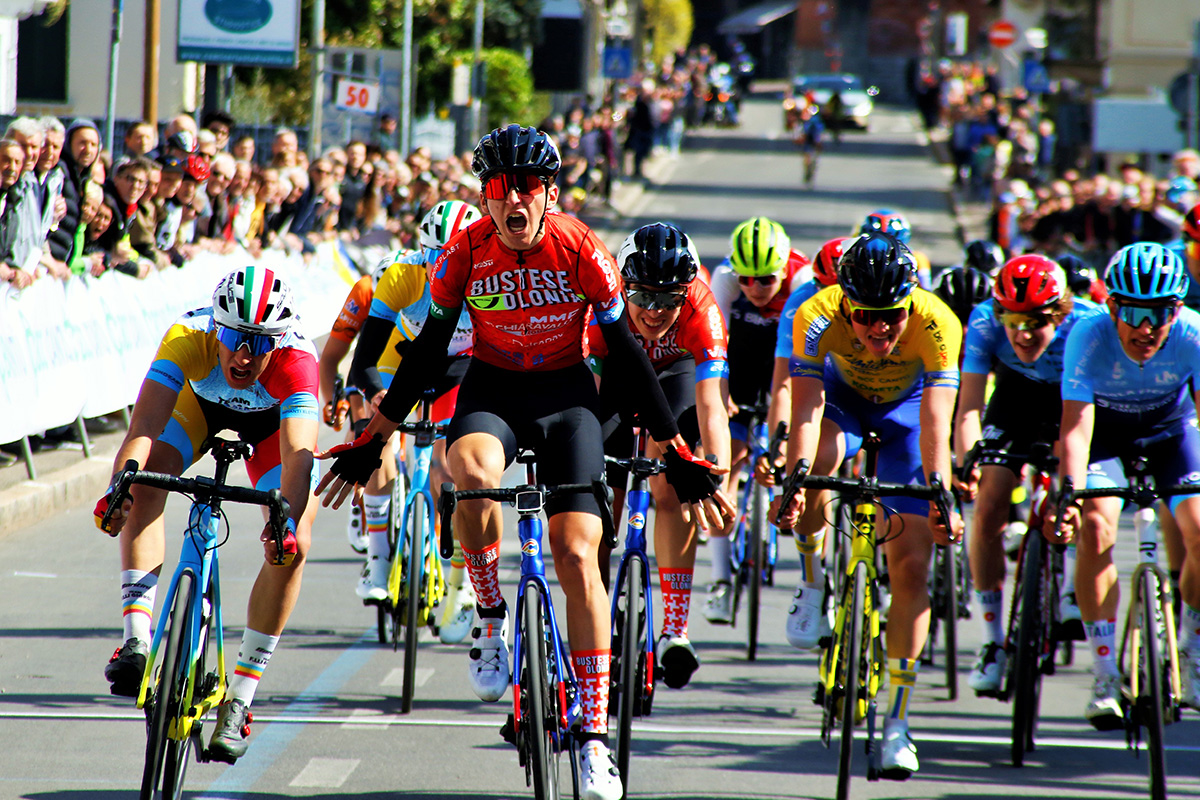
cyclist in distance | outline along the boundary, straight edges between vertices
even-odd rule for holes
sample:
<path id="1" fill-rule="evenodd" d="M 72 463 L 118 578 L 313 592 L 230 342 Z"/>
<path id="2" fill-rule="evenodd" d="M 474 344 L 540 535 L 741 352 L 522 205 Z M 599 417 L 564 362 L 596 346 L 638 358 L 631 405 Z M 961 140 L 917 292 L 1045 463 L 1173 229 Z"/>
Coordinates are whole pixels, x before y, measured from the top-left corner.
<path id="1" fill-rule="evenodd" d="M 968 243 L 964 249 L 964 256 L 963 267 L 976 269 L 986 274 L 990 277 L 994 277 L 1006 261 L 1004 250 L 997 244 L 989 240 L 977 239 Z"/>
<path id="2" fill-rule="evenodd" d="M 953 312 L 965 329 L 969 318 L 975 307 L 989 298 L 992 293 L 992 283 L 989 273 L 973 267 L 962 266 L 945 270 L 939 275 L 933 291 Z"/>
<path id="3" fill-rule="evenodd" d="M 607 250 L 581 221 L 551 211 L 560 191 L 554 182 L 561 163 L 556 145 L 540 130 L 511 125 L 486 134 L 474 149 L 473 172 L 482 184 L 480 201 L 486 216 L 452 238 L 433 269 L 430 310 L 420 333 L 409 347 L 377 412 L 358 439 L 322 455 L 337 456 L 317 491 L 336 507 L 378 467 L 384 443 L 419 396 L 440 375 L 464 302 L 470 314 L 476 341 L 447 436 L 448 468 L 459 489 L 495 488 L 521 444 L 536 450 L 539 479 L 548 484 L 589 482 L 604 475 L 603 449 L 594 379 L 583 358 L 587 309 L 597 316 L 616 368 L 609 371 L 623 393 L 640 398 L 639 412 L 653 439 L 666 447 L 667 477 L 689 514 L 700 515 L 702 525 L 721 528 L 733 511 L 719 487 L 718 468 L 692 455 L 681 437 L 646 354 L 629 329 L 620 277 Z M 550 545 L 567 603 L 567 628 L 583 706 L 580 776 L 581 796 L 590 800 L 618 800 L 623 788 L 607 744 L 610 637 L 610 613 L 596 555 L 602 533 L 600 509 L 591 495 L 573 494 L 548 503 Z M 508 615 L 498 576 L 502 510 L 492 501 L 465 501 L 458 506 L 455 523 L 476 597 L 479 622 L 469 660 L 469 680 L 481 700 L 497 701 L 509 686 Z"/>
<path id="4" fill-rule="evenodd" d="M 1073 478 L 1077 487 L 1124 486 L 1130 460 L 1143 455 L 1158 487 L 1194 483 L 1200 471 L 1200 434 L 1197 430 L 1196 398 L 1188 396 L 1200 370 L 1200 315 L 1181 304 L 1189 283 L 1186 268 L 1176 254 L 1159 244 L 1139 243 L 1121 248 L 1109 262 L 1106 275 L 1108 314 L 1091 316 L 1073 327 L 1065 348 L 1061 437 L 1063 445 L 1062 476 Z M 1084 716 L 1100 730 L 1123 728 L 1120 667 L 1117 662 L 1116 625 L 1120 591 L 1112 552 L 1123 502 L 1120 498 L 1093 498 L 1068 508 L 1060 525 L 1050 518 L 1046 531 L 1052 542 L 1074 541 L 1077 546 L 1076 593 L 1093 659 L 1093 695 Z M 1185 550 L 1180 587 L 1182 605 L 1179 645 L 1184 704 L 1200 708 L 1200 496 L 1178 495 L 1168 505 L 1182 534 Z"/>
<path id="5" fill-rule="evenodd" d="M 957 453 L 960 465 L 977 442 L 1016 453 L 1029 453 L 1038 442 L 1055 442 L 1062 409 L 1063 354 L 1070 331 L 1082 320 L 1101 312 L 1099 307 L 1087 300 L 1073 297 L 1061 266 L 1043 255 L 1016 256 L 1005 264 L 996 277 L 992 298 L 980 304 L 973 312 L 966 332 L 956 425 Z M 1013 490 L 1021 483 L 1022 460 L 998 458 L 984 460 L 956 483 L 966 498 L 975 502 L 968 552 L 976 600 L 983 614 L 983 643 L 968 683 L 979 695 L 997 696 L 1002 686 L 1006 665 L 1003 589 L 1006 567 L 1002 533 L 1008 521 Z M 1061 621 L 1079 626 L 1080 614 L 1073 595 L 1074 551 L 1068 549 L 1060 613 Z M 988 375 L 995 373 L 995 384 L 990 399 L 986 399 Z"/>
<path id="6" fill-rule="evenodd" d="M 1068 283 L 1073 294 L 1077 297 L 1088 299 L 1097 304 L 1102 304 L 1107 298 L 1108 293 L 1103 280 L 1097 276 L 1095 269 L 1077 256 L 1069 253 L 1063 253 L 1055 258 L 1066 274 Z"/>
<path id="7" fill-rule="evenodd" d="M 624 282 L 630 328 L 653 365 L 683 439 L 691 445 L 700 445 L 709 463 L 730 464 L 730 442 L 727 409 L 727 339 L 723 319 L 707 285 L 696 278 L 700 261 L 688 236 L 671 224 L 657 223 L 639 228 L 625 240 L 618 252 L 617 264 Z M 662 632 L 656 643 L 656 658 L 668 687 L 683 688 L 700 664 L 687 634 L 691 592 L 697 541 L 695 526 L 685 521 L 677 494 L 659 474 L 649 480 L 655 504 L 654 551 L 658 567 L 663 610 Z M 608 388 L 622 385 L 603 376 L 608 348 L 601 326 L 594 322 L 589 327 L 589 362 L 600 380 L 601 417 L 607 454 L 626 458 L 633 448 L 634 438 L 627 400 Z M 618 488 L 617 508 L 621 507 L 625 481 L 623 472 L 610 466 L 610 482 Z M 661 458 L 660 447 L 648 446 L 646 456 Z"/>
<path id="8" fill-rule="evenodd" d="M 777 331 L 783 308 L 792 292 L 808 280 L 809 260 L 804 254 L 792 248 L 789 238 L 780 224 L 765 217 L 755 217 L 738 225 L 732 235 L 730 256 L 713 271 L 711 282 L 712 292 L 724 318 L 729 340 L 729 393 L 732 406 L 729 424 L 732 448 L 731 474 L 735 474 L 746 454 L 752 407 L 766 403 L 770 396 Z M 714 531 L 709 541 L 712 561 L 712 578 L 704 614 L 711 623 L 728 624 L 732 613 L 731 571 L 729 531 Z"/>
<path id="9" fill-rule="evenodd" d="M 917 287 L 914 261 L 908 248 L 890 233 L 874 232 L 861 235 L 845 253 L 838 266 L 838 285 L 823 290 L 799 308 L 794 325 L 792 371 L 792 423 L 786 456 L 790 470 L 800 458 L 808 459 L 813 475 L 831 475 L 861 448 L 864 434 L 871 429 L 880 434 L 879 477 L 881 481 L 925 485 L 930 472 L 951 475 L 950 431 L 958 381 L 958 357 L 962 333 L 958 320 L 938 297 Z M 884 726 L 881 766 L 885 778 L 904 779 L 918 770 L 917 749 L 909 733 L 907 710 L 929 624 L 928 572 L 934 540 L 945 543 L 960 536 L 961 519 L 941 520 L 934 504 L 898 497 L 892 504 L 897 515 L 888 519 L 893 538 L 884 544 L 893 596 L 886 627 L 890 700 Z M 829 630 L 821 556 L 825 523 L 825 503 L 817 493 L 799 492 L 780 522 L 803 538 L 802 579 L 788 616 L 786 634 L 792 646 L 812 650 Z"/>
<path id="10" fill-rule="evenodd" d="M 249 265 L 227 274 L 216 287 L 211 306 L 186 313 L 167 331 L 138 395 L 127 434 L 115 458 L 114 475 L 131 459 L 143 470 L 179 475 L 196 461 L 205 439 L 229 429 L 254 446 L 254 455 L 244 463 L 256 490 L 279 488 L 290 505 L 289 534 L 284 543 L 286 567 L 272 564 L 276 554 L 268 525 L 262 531 L 266 560 L 250 593 L 247 626 L 224 701 L 220 704 L 207 755 L 231 764 L 247 750 L 251 719 L 249 706 L 298 596 L 317 502 L 309 502 L 317 476 L 314 456 L 318 431 L 316 350 L 295 326 L 296 316 L 290 287 L 270 269 Z M 114 695 L 137 697 L 152 633 L 151 616 L 165 549 L 164 511 L 166 491 L 135 484 L 128 499 L 112 514 L 112 534 L 120 539 L 124 642 L 104 670 Z M 94 508 L 98 526 L 112 499 L 108 492 Z"/>
<path id="11" fill-rule="evenodd" d="M 461 201 L 440 201 L 423 219 L 419 228 L 420 251 L 408 255 L 397 251 L 379 279 L 351 366 L 350 381 L 369 399 L 370 411 L 376 411 L 393 377 L 382 365 L 381 358 L 404 353 L 424 326 L 432 302 L 428 275 L 450 239 L 482 216 L 477 208 Z M 373 479 L 382 493 L 373 501 L 369 489 L 364 499 L 371 539 L 368 544 L 367 596 L 363 598 L 378 601 L 386 598 L 390 548 L 387 539 L 388 502 L 391 491 L 390 480 L 381 480 L 380 475 L 395 472 L 386 447 L 382 467 Z M 463 311 L 450 341 L 442 372 L 435 383 L 438 395 L 432 410 L 434 423 L 447 422 L 453 414 L 458 391 L 469 362 L 473 339 L 470 315 Z M 469 585 L 464 585 L 465 562 L 460 545 L 456 542 L 438 635 L 443 643 L 460 643 L 470 632 L 475 602 Z M 435 440 L 429 478 L 435 504 L 443 481 L 450 479 L 445 469 L 445 439 Z M 367 420 L 355 424 L 359 434 Z"/>

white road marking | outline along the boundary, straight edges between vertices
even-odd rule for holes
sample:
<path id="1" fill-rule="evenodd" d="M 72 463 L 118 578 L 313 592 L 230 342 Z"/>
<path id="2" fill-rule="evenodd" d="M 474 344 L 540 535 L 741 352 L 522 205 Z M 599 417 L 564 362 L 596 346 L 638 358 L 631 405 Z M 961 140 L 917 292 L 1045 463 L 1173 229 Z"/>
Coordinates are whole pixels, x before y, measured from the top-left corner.
<path id="1" fill-rule="evenodd" d="M 403 668 L 398 667 L 391 670 L 380 685 L 383 686 L 403 686 Z M 420 687 L 425 685 L 435 672 L 435 669 L 430 667 L 416 667 L 414 678 L 415 686 Z"/>
<path id="2" fill-rule="evenodd" d="M 18 571 L 14 571 L 14 577 L 44 578 L 53 579 L 57 578 L 58 574 L 48 573 Z"/>
<path id="3" fill-rule="evenodd" d="M 369 729 L 383 723 L 390 723 L 396 720 L 396 715 L 383 714 L 375 709 L 360 708 L 351 711 L 352 721 L 345 722 L 340 727 L 344 729 Z"/>
<path id="4" fill-rule="evenodd" d="M 341 787 L 349 776 L 360 763 L 360 759 L 341 759 L 316 757 L 311 759 L 301 772 L 288 784 L 293 787 L 303 787 L 336 788 Z"/>

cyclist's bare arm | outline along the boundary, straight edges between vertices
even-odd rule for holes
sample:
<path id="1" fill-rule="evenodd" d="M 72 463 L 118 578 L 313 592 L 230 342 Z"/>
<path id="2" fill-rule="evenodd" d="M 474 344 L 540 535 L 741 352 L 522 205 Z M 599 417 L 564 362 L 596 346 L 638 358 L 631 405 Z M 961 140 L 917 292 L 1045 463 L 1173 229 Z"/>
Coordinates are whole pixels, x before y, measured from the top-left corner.
<path id="1" fill-rule="evenodd" d="M 966 455 L 981 437 L 982 430 L 981 421 L 985 400 L 987 376 L 974 373 L 962 373 L 958 400 L 958 409 L 955 429 L 957 462 L 961 465 L 965 463 Z M 976 492 L 979 478 L 977 469 L 973 469 L 970 476 L 964 475 L 961 481 L 955 481 L 965 492 L 968 499 L 973 499 Z"/>
<path id="2" fill-rule="evenodd" d="M 134 460 L 141 468 L 146 466 L 154 442 L 161 433 L 169 420 L 178 398 L 178 392 L 156 381 L 147 379 L 143 383 L 131 416 L 129 428 L 114 460 L 113 475 L 121 471 L 128 460 Z M 112 515 L 110 535 L 116 536 L 125 524 L 133 502 L 127 497 L 122 504 Z"/>
<path id="3" fill-rule="evenodd" d="M 789 473 L 802 457 L 813 464 L 819 446 L 821 426 L 825 404 L 825 392 L 823 379 L 812 377 L 793 377 L 791 388 L 791 426 L 787 446 L 787 468 Z M 790 508 L 784 509 L 781 521 L 784 527 L 794 527 L 804 509 L 804 492 L 797 492 Z"/>
<path id="4" fill-rule="evenodd" d="M 1061 476 L 1071 476 L 1077 489 L 1086 487 L 1088 462 L 1095 417 L 1095 404 L 1074 400 L 1064 400 L 1060 436 L 1062 447 Z M 1082 519 L 1078 507 L 1073 505 L 1067 509 L 1062 521 L 1057 520 L 1055 511 L 1047 515 L 1044 532 L 1050 542 L 1067 543 L 1073 540 Z"/>
<path id="5" fill-rule="evenodd" d="M 789 373 L 789 359 L 776 357 L 774 361 L 767 426 L 768 434 L 773 436 L 780 423 L 790 424 L 791 410 L 791 381 Z M 764 485 L 774 485 L 774 477 L 772 467 L 781 465 L 767 465 L 765 462 L 755 465 L 755 475 L 757 480 Z"/>
<path id="6" fill-rule="evenodd" d="M 696 408 L 703 454 L 707 457 L 713 455 L 717 464 L 726 467 L 730 465 L 731 455 L 731 448 L 728 417 L 726 413 L 726 399 L 728 395 L 728 384 L 725 378 L 713 377 L 702 380 L 696 384 Z M 729 496 L 730 472 L 723 477 L 722 490 Z M 714 530 L 721 530 L 725 525 L 716 525 Z"/>
<path id="7" fill-rule="evenodd" d="M 943 476 L 951 475 L 950 433 L 957 388 L 949 386 L 928 386 L 922 390 L 919 439 L 923 466 L 928 484 L 929 476 L 935 472 Z M 935 504 L 930 503 L 930 524 L 937 542 L 943 544 L 951 540 L 957 541 L 962 536 L 962 522 L 956 513 L 951 513 L 951 520 L 942 520 L 936 510 Z"/>

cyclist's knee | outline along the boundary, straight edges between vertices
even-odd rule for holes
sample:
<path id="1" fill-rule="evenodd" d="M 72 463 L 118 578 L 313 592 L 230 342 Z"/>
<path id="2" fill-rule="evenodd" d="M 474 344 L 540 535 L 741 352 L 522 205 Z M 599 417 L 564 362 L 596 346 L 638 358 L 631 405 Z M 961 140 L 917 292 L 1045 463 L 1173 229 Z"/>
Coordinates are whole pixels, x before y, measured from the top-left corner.
<path id="1" fill-rule="evenodd" d="M 1094 505 L 1090 504 L 1084 508 L 1082 515 L 1082 522 L 1076 545 L 1085 555 L 1094 556 L 1106 556 L 1111 560 L 1111 549 L 1115 543 L 1116 533 L 1116 525 L 1103 510 Z"/>
<path id="2" fill-rule="evenodd" d="M 465 439 L 454 444 L 449 453 L 448 466 L 453 480 L 458 489 L 487 488 L 497 486 L 502 478 L 505 467 L 505 460 L 503 450 L 498 443 L 496 447 L 489 447 L 478 443 L 461 447 L 459 446 Z"/>

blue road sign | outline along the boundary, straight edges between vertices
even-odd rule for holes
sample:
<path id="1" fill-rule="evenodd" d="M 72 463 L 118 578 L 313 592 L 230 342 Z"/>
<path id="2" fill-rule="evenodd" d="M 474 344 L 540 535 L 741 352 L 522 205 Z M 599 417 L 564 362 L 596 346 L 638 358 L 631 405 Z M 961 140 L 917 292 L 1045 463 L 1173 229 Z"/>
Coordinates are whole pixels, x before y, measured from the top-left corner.
<path id="1" fill-rule="evenodd" d="M 1047 93 L 1051 90 L 1049 76 L 1045 65 L 1038 61 L 1030 59 L 1023 62 L 1023 86 L 1030 93 Z"/>
<path id="2" fill-rule="evenodd" d="M 609 45 L 604 48 L 603 55 L 603 70 L 605 79 L 626 80 L 632 76 L 633 61 L 631 48 L 626 46 Z"/>

